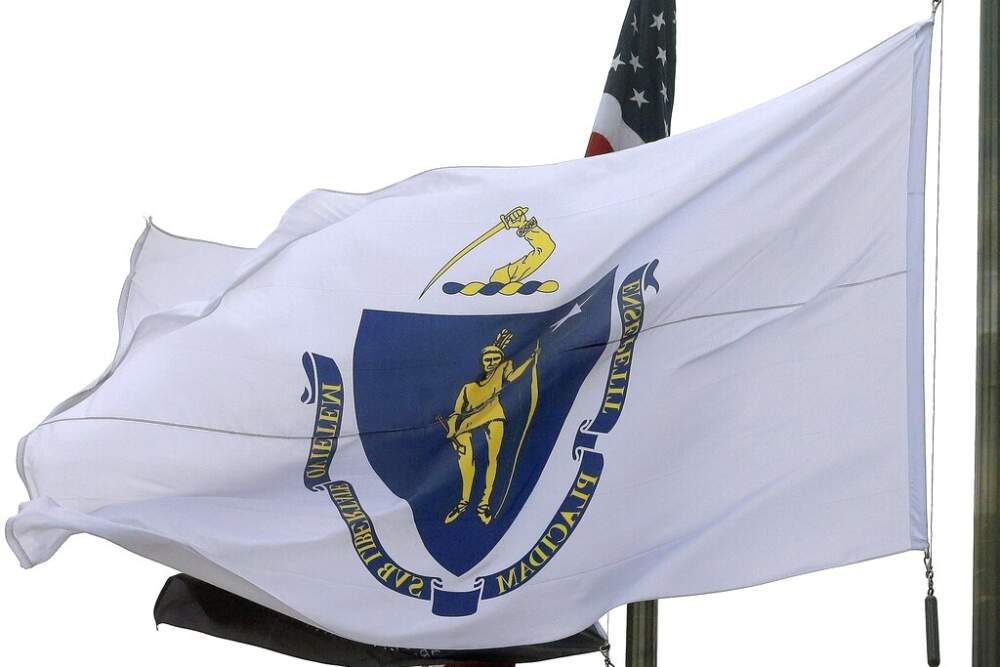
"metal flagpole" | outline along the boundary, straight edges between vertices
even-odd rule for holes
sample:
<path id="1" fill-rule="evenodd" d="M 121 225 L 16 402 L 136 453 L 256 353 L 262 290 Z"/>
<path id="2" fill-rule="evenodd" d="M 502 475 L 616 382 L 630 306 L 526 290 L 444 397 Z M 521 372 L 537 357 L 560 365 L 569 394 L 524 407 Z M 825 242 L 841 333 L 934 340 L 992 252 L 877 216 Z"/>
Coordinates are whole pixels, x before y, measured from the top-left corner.
<path id="1" fill-rule="evenodd" d="M 973 595 L 973 666 L 978 667 L 993 667 L 1000 664 L 1000 324 L 1000 281 L 997 276 L 1000 271 L 1000 156 L 1000 40 L 1000 0 L 981 0 L 980 89 L 980 135 L 978 259 L 977 376 L 977 393 Z"/>
<path id="2" fill-rule="evenodd" d="M 657 600 L 627 604 L 626 645 L 626 667 L 656 667 L 657 657 Z"/>

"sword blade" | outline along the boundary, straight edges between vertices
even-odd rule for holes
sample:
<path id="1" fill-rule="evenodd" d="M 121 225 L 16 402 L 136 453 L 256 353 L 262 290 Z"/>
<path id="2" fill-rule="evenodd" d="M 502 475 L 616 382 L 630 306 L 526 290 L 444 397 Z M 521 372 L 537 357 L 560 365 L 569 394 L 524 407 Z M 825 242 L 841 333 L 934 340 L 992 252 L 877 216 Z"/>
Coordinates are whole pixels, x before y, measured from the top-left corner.
<path id="1" fill-rule="evenodd" d="M 452 257 L 431 279 L 421 293 L 419 299 L 423 296 L 437 280 L 455 264 L 479 245 L 500 231 L 506 228 L 506 224 L 502 220 L 485 232 Z"/>

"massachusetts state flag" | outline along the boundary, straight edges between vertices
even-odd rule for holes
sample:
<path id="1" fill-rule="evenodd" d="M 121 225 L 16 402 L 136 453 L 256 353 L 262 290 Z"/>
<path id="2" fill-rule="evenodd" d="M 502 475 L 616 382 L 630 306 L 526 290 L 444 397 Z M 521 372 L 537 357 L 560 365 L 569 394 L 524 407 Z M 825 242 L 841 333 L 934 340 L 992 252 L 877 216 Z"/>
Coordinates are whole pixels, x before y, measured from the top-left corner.
<path id="1" fill-rule="evenodd" d="M 631 0 L 614 53 L 592 133 L 587 146 L 586 157 L 633 147 L 669 136 L 674 94 L 676 59 L 676 13 L 674 0 Z"/>
<path id="2" fill-rule="evenodd" d="M 920 23 L 791 93 L 706 127 L 624 151 L 549 166 L 435 169 L 365 195 L 317 190 L 295 202 L 259 248 L 237 248 L 174 236 L 150 224 L 136 243 L 119 310 L 120 340 L 111 365 L 92 384 L 64 401 L 21 441 L 16 461 L 30 498 L 7 524 L 6 539 L 25 568 L 45 562 L 74 533 L 90 533 L 297 621 L 367 645 L 463 650 L 534 644 L 569 637 L 615 606 L 638 600 L 729 590 L 926 546 L 923 388 L 923 214 L 930 23 Z M 60 369 L 39 367 L 61 388 Z M 635 25 L 654 31 L 644 13 Z"/>

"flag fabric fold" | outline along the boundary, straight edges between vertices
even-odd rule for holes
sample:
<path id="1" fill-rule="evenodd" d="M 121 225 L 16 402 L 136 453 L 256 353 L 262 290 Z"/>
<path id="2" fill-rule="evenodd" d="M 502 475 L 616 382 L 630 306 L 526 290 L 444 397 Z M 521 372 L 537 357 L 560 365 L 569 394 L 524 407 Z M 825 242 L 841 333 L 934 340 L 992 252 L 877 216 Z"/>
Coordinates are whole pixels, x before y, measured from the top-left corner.
<path id="1" fill-rule="evenodd" d="M 930 23 L 907 29 L 836 70 L 782 97 L 716 123 L 622 153 L 532 168 L 439 168 L 365 195 L 316 190 L 295 203 L 260 247 L 245 249 L 179 238 L 149 224 L 136 245 L 119 310 L 120 342 L 112 364 L 92 385 L 63 402 L 19 444 L 18 466 L 31 498 L 6 525 L 7 541 L 25 568 L 45 561 L 74 533 L 91 533 L 302 623 L 369 645 L 475 649 L 547 642 L 581 631 L 608 609 L 630 601 L 728 590 L 926 546 L 923 410 L 923 196 Z"/>

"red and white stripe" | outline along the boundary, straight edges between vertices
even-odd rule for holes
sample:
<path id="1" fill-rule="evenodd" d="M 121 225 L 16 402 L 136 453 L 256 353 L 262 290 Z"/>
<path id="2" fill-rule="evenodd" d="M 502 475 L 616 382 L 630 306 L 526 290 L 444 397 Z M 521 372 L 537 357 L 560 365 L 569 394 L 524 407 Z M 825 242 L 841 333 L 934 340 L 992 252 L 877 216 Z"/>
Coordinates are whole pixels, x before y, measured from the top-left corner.
<path id="1" fill-rule="evenodd" d="M 644 143 L 640 136 L 625 123 L 622 117 L 621 107 L 617 99 L 608 93 L 603 93 L 601 99 L 593 130 L 587 148 L 585 156 L 599 155 L 640 145 Z"/>

